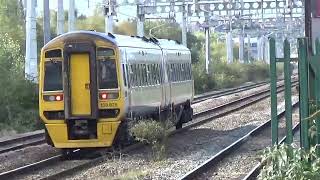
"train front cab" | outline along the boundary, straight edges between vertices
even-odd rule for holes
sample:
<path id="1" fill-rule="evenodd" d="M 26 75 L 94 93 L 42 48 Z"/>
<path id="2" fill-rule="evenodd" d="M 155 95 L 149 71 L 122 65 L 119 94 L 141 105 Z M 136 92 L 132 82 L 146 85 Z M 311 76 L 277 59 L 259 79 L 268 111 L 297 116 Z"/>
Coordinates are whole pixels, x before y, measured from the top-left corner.
<path id="1" fill-rule="evenodd" d="M 40 73 L 39 97 L 40 105 L 40 118 L 44 121 L 47 135 L 47 141 L 57 148 L 77 148 L 100 147 L 108 147 L 112 146 L 123 112 L 124 101 L 121 89 L 120 67 L 118 52 L 117 48 L 110 43 L 101 41 L 96 41 L 92 42 L 76 42 L 64 43 L 53 49 L 43 49 L 41 58 Z"/>

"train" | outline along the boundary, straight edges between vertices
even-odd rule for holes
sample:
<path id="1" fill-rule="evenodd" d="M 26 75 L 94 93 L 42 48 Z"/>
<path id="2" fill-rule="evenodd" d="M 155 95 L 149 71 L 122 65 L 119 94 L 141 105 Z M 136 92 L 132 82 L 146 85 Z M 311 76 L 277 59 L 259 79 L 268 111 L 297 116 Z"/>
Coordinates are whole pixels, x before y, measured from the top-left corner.
<path id="1" fill-rule="evenodd" d="M 131 137 L 128 128 L 142 119 L 152 119 L 163 121 L 169 118 L 177 128 L 181 128 L 182 124 L 192 120 L 193 110 L 191 106 L 194 96 L 194 81 L 193 81 L 190 50 L 176 41 L 171 40 L 133 36 L 118 35 L 93 31 L 73 31 L 59 36 L 46 43 L 41 51 L 39 78 L 39 115 L 41 120 L 45 125 L 45 136 L 48 144 L 66 151 L 77 148 L 88 148 L 109 147 L 129 141 Z"/>

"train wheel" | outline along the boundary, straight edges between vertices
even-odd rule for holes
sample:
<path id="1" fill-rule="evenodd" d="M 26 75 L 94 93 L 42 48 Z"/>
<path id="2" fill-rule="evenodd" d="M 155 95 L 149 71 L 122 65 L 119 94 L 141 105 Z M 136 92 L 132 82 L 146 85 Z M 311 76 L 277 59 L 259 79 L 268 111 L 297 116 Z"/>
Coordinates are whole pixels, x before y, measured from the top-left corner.
<path id="1" fill-rule="evenodd" d="M 120 149 L 133 143 L 134 139 L 131 136 L 129 132 L 128 121 L 128 119 L 124 119 L 120 124 L 118 129 L 117 132 L 116 136 L 114 140 L 113 146 Z"/>
<path id="2" fill-rule="evenodd" d="M 181 121 L 181 119 L 176 125 L 176 129 L 181 129 L 182 128 L 182 124 L 183 124 Z"/>
<path id="3" fill-rule="evenodd" d="M 51 138 L 48 133 L 47 129 L 45 127 L 45 139 L 48 145 L 53 146 L 53 143 Z"/>
<path id="4" fill-rule="evenodd" d="M 62 159 L 62 160 L 66 160 L 71 159 L 73 153 L 73 149 L 61 149 Z"/>

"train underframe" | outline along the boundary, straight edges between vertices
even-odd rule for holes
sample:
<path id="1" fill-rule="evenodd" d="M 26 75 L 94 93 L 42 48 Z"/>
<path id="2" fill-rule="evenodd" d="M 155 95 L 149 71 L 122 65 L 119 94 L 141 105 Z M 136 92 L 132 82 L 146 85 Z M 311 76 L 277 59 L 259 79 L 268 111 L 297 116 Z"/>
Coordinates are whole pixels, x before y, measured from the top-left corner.
<path id="1" fill-rule="evenodd" d="M 193 111 L 189 99 L 187 102 L 177 105 L 171 104 L 171 105 L 156 112 L 150 112 L 143 115 L 139 114 L 131 113 L 125 118 L 120 121 L 116 122 L 104 122 L 90 121 L 93 123 L 84 125 L 87 126 L 81 130 L 84 138 L 72 139 L 71 135 L 80 129 L 71 128 L 73 123 L 59 124 L 46 124 L 45 133 L 45 137 L 48 144 L 55 147 L 63 149 L 64 154 L 68 154 L 74 147 L 81 148 L 87 148 L 110 147 L 122 147 L 131 144 L 134 140 L 132 136 L 130 135 L 129 130 L 132 125 L 138 121 L 144 119 L 153 119 L 159 121 L 165 121 L 170 120 L 177 129 L 182 128 L 183 123 L 186 123 L 192 120 Z M 58 145 L 53 143 L 53 141 L 49 135 L 48 130 L 52 132 L 53 127 L 55 129 L 55 133 L 59 131 L 60 136 L 58 137 L 68 136 L 68 138 L 63 140 L 65 142 Z M 108 139 L 113 142 L 104 142 L 104 139 Z M 111 129 L 116 129 L 116 132 L 108 132 L 107 131 L 113 130 Z M 106 134 L 104 132 L 108 133 Z"/>

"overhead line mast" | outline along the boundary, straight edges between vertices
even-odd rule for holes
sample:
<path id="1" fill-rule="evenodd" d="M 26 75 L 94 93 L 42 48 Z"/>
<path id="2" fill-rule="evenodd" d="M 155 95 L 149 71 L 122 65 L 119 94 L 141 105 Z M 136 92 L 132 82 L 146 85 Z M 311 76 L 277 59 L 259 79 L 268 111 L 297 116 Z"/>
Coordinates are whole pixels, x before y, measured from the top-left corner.
<path id="1" fill-rule="evenodd" d="M 36 34 L 37 36 L 36 29 L 36 9 L 35 11 L 36 4 L 36 0 L 28 0 L 26 6 L 27 6 L 26 19 L 26 46 L 25 67 L 25 78 L 34 82 L 38 82 L 37 76 L 38 78 L 37 58 L 37 43 Z"/>
<path id="2" fill-rule="evenodd" d="M 57 35 L 60 35 L 64 33 L 64 13 L 63 4 L 63 0 L 58 0 L 57 18 Z"/>
<path id="3" fill-rule="evenodd" d="M 43 26 L 44 44 L 45 44 L 50 41 L 51 37 L 50 30 L 50 13 L 49 4 L 49 0 L 44 0 L 43 3 Z"/>
<path id="4" fill-rule="evenodd" d="M 115 8 L 116 2 L 115 0 L 105 0 L 104 12 L 105 18 L 105 32 L 108 33 L 113 33 L 113 16 L 117 15 L 116 14 Z"/>

